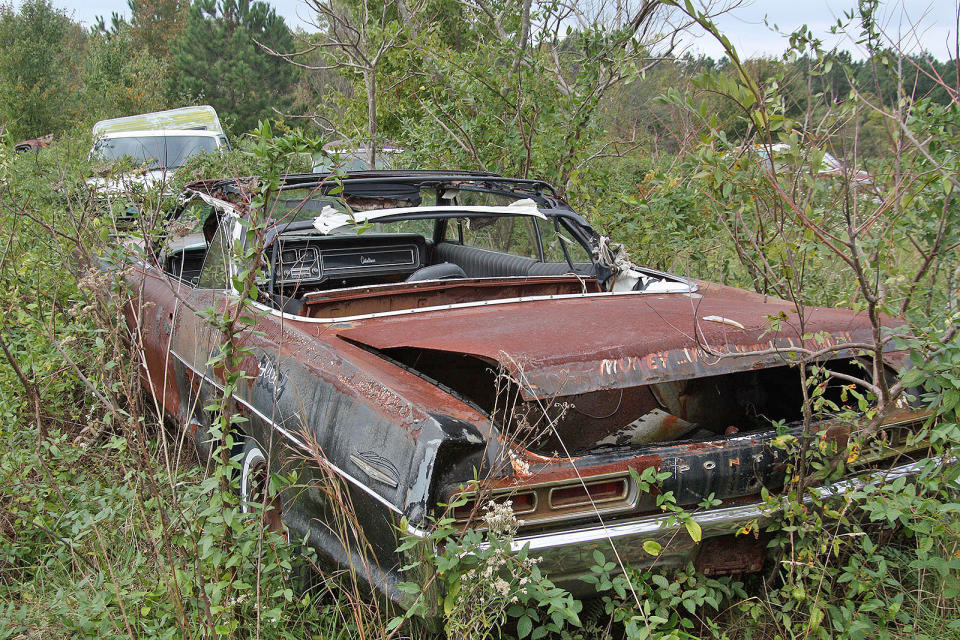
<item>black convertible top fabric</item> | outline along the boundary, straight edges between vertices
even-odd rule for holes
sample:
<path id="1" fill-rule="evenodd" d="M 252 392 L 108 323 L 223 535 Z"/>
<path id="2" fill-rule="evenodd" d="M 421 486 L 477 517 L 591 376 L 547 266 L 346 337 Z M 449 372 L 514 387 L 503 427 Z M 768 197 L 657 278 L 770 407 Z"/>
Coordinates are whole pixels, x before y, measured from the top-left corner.
<path id="1" fill-rule="evenodd" d="M 364 183 L 354 184 L 344 183 L 343 188 L 343 194 L 356 197 L 375 198 L 384 198 L 409 201 L 413 203 L 413 206 L 418 206 L 421 200 L 420 193 L 418 185 L 399 183 Z"/>

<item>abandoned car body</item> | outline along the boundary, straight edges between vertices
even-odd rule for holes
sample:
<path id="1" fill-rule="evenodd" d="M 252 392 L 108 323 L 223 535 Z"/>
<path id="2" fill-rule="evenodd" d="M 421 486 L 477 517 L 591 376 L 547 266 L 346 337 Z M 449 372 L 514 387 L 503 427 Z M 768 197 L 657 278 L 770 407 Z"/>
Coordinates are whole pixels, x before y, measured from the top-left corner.
<path id="1" fill-rule="evenodd" d="M 37 152 L 53 143 L 53 134 L 47 134 L 47 135 L 36 138 L 21 141 L 15 144 L 14 148 L 17 153 Z"/>
<path id="2" fill-rule="evenodd" d="M 422 535 L 444 504 L 467 498 L 452 514 L 467 527 L 485 498 L 509 499 L 522 524 L 514 545 L 534 548 L 551 578 L 579 593 L 587 586 L 576 579 L 593 565 L 592 551 L 615 543 L 622 559 L 635 566 L 696 560 L 707 574 L 757 571 L 764 561 L 761 545 L 732 533 L 760 515 L 760 489 L 779 490 L 789 456 L 774 440 L 801 422 L 801 373 L 791 365 L 791 349 L 805 346 L 826 354 L 833 345 L 869 342 L 870 326 L 863 317 L 846 310 L 807 308 L 802 338 L 791 304 L 749 292 L 636 267 L 543 183 L 478 173 L 358 172 L 338 182 L 318 174 L 285 177 L 282 189 L 266 202 L 255 331 L 244 336 L 246 379 L 235 400 L 245 417 L 242 490 L 250 499 L 266 465 L 272 471 L 299 469 L 298 487 L 284 490 L 274 506 L 295 539 L 307 536 L 324 558 L 341 565 L 368 566 L 325 522 L 335 508 L 316 487 L 327 473 L 343 480 L 374 558 L 367 578 L 376 588 L 401 601 L 397 525 L 404 516 L 413 535 Z M 198 436 L 214 418 L 203 410 L 222 386 L 222 373 L 208 364 L 220 338 L 198 312 L 213 307 L 223 309 L 232 296 L 238 249 L 247 239 L 251 181 L 223 180 L 189 184 L 165 240 L 137 274 L 139 332 L 145 351 L 144 382 L 169 413 Z M 630 474 L 650 467 L 669 473 L 661 487 L 694 512 L 706 543 L 698 545 L 672 525 Z M 906 407 L 886 421 L 885 434 L 909 428 L 923 419 Z M 820 415 L 821 435 L 843 446 L 848 428 Z M 853 353 L 833 353 L 831 367 L 851 372 Z M 641 550 L 645 539 L 658 539 L 665 547 L 656 560 Z M 708 495 L 723 503 L 714 509 L 695 509 Z M 889 473 L 909 472 L 901 457 Z M 319 452 L 322 468 L 303 462 Z M 826 392 L 842 405 L 837 385 Z"/>
<path id="3" fill-rule="evenodd" d="M 92 131 L 94 142 L 88 157 L 100 167 L 99 175 L 87 179 L 86 184 L 105 205 L 114 206 L 126 212 L 127 222 L 136 217 L 139 205 L 135 202 L 143 192 L 153 189 L 168 191 L 175 172 L 195 155 L 228 152 L 231 147 L 213 107 L 204 105 L 179 108 L 103 120 L 94 124 Z M 114 175 L 114 165 L 119 162 L 133 163 L 129 170 Z"/>

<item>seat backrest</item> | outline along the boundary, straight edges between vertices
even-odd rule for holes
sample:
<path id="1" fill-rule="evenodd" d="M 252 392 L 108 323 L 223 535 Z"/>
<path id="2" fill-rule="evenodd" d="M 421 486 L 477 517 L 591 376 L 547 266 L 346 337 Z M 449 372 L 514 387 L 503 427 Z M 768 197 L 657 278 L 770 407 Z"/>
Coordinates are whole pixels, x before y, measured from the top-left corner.
<path id="1" fill-rule="evenodd" d="M 443 262 L 436 264 L 420 268 L 407 277 L 405 282 L 415 282 L 429 280 L 466 278 L 468 276 L 461 267 L 451 262 Z"/>
<path id="2" fill-rule="evenodd" d="M 570 265 L 566 262 L 536 262 L 529 270 L 527 275 L 534 276 L 557 275 L 562 275 L 571 273 Z M 596 273 L 595 264 L 588 262 L 575 262 L 573 271 L 579 275 L 585 277 L 596 277 Z"/>
<path id="3" fill-rule="evenodd" d="M 489 250 L 446 242 L 441 242 L 435 246 L 435 260 L 451 262 L 460 266 L 469 277 L 496 277 L 525 276 L 538 261 L 531 258 L 507 254 Z"/>
<path id="4" fill-rule="evenodd" d="M 498 277 L 521 276 L 562 275 L 571 272 L 570 266 L 566 262 L 545 263 L 526 257 L 518 256 L 447 242 L 441 242 L 435 246 L 435 260 L 449 262 L 459 265 L 469 277 Z M 577 274 L 588 277 L 595 276 L 595 266 L 591 263 L 573 263 Z"/>

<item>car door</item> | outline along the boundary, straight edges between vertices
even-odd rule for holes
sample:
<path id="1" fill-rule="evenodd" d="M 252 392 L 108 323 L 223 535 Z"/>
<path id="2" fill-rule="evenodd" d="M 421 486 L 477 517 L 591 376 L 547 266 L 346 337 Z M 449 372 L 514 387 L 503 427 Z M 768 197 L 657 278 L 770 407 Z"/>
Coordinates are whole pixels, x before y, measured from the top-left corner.
<path id="1" fill-rule="evenodd" d="M 223 212 L 212 209 L 205 226 L 208 231 L 216 224 L 216 229 L 208 243 L 202 265 L 196 277 L 186 282 L 188 286 L 181 290 L 172 315 L 170 345 L 170 356 L 176 362 L 181 390 L 181 411 L 185 423 L 192 424 L 194 429 L 208 426 L 214 418 L 203 409 L 217 398 L 222 387 L 222 377 L 209 362 L 220 352 L 222 340 L 220 332 L 206 316 L 214 310 L 223 310 L 232 295 L 229 282 L 231 267 L 231 231 L 235 221 Z M 201 433 L 197 443 L 202 453 L 207 451 L 205 434 Z"/>
<path id="2" fill-rule="evenodd" d="M 185 312 L 196 308 L 196 279 L 207 252 L 208 244 L 202 231 L 204 222 L 216 213 L 209 204 L 196 200 L 185 205 L 176 219 L 175 230 L 168 233 L 164 240 L 160 251 L 155 255 L 149 252 L 141 268 L 133 269 L 133 297 L 128 309 L 134 341 L 140 346 L 141 369 L 143 386 L 157 401 L 157 408 L 164 414 L 180 420 L 186 419 L 191 398 L 183 397 L 184 383 L 177 359 L 176 328 Z"/>
<path id="3" fill-rule="evenodd" d="M 175 363 L 181 390 L 181 411 L 184 423 L 192 432 L 202 458 L 208 456 L 212 449 L 208 428 L 219 418 L 210 406 L 219 404 L 224 386 L 224 373 L 218 360 L 226 338 L 211 320 L 210 314 L 222 314 L 236 302 L 237 296 L 232 287 L 231 277 L 239 269 L 233 260 L 242 252 L 234 250 L 233 243 L 239 241 L 236 232 L 240 223 L 232 211 L 214 210 L 204 226 L 206 235 L 211 235 L 201 269 L 191 287 L 180 296 L 173 316 L 170 354 Z M 229 410 L 246 418 L 243 429 L 247 436 L 254 437 L 270 452 L 278 436 L 273 428 L 276 398 L 270 396 L 255 398 L 253 393 L 257 383 L 263 383 L 274 369 L 278 346 L 275 340 L 250 330 L 242 323 L 236 326 L 245 333 L 238 338 L 247 352 L 240 365 L 247 378 L 235 389 Z M 259 410 L 255 405 L 259 399 Z"/>

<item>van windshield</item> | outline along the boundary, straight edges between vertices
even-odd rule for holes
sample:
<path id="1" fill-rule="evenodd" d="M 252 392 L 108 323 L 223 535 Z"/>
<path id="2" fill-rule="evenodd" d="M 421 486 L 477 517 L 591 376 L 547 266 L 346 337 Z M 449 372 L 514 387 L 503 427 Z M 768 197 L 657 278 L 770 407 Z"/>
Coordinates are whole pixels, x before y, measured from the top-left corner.
<path id="1" fill-rule="evenodd" d="M 128 157 L 136 164 L 147 164 L 150 169 L 175 168 L 182 166 L 188 157 L 197 154 L 217 151 L 217 139 L 210 136 L 187 136 L 146 135 L 131 137 L 102 138 L 95 143 L 93 155 L 111 163 Z"/>

